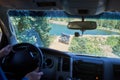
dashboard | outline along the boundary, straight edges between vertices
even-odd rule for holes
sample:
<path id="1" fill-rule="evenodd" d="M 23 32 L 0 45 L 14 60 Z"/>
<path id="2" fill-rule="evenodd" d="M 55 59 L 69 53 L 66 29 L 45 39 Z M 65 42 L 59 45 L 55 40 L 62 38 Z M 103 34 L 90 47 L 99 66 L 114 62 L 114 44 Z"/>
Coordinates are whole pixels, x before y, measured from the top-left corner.
<path id="1" fill-rule="evenodd" d="M 44 77 L 43 75 L 42 80 L 118 80 L 120 79 L 119 75 L 120 71 L 120 59 L 114 58 L 99 57 L 95 57 L 79 55 L 74 55 L 73 53 L 63 52 L 51 49 L 45 48 L 41 48 L 42 51 L 44 56 L 44 60 L 43 67 L 42 71 L 44 72 Z"/>

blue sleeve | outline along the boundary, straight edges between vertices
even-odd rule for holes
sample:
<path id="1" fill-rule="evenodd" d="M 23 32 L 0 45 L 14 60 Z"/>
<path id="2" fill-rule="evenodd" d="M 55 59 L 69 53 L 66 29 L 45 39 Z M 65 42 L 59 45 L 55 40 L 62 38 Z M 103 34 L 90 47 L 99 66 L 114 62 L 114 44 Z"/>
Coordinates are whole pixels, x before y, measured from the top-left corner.
<path id="1" fill-rule="evenodd" d="M 0 66 L 0 80 L 8 80 L 5 75 Z M 29 79 L 25 77 L 21 80 L 29 80 Z"/>
<path id="2" fill-rule="evenodd" d="M 0 80 L 8 80 L 5 75 L 1 67 L 0 68 Z"/>
<path id="3" fill-rule="evenodd" d="M 29 79 L 25 77 L 21 80 L 29 80 Z"/>

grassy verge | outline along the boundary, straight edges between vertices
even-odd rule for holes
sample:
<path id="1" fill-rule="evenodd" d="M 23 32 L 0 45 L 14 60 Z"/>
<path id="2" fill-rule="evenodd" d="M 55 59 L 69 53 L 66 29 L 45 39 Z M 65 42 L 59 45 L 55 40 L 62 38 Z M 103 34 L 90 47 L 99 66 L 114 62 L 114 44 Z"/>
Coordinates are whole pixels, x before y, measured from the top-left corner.
<path id="1" fill-rule="evenodd" d="M 105 56 L 106 58 L 106 53 L 107 53 L 109 57 L 109 54 L 114 54 L 120 56 L 120 49 L 119 51 L 120 45 L 119 46 L 120 40 L 120 38 L 118 37 L 110 36 L 112 37 L 101 37 L 103 36 L 99 37 L 95 36 L 97 37 L 89 36 L 91 37 L 86 36 L 88 37 L 73 37 L 73 38 L 69 47 L 69 51 L 76 53 L 83 54 L 91 55 L 98 56 Z"/>

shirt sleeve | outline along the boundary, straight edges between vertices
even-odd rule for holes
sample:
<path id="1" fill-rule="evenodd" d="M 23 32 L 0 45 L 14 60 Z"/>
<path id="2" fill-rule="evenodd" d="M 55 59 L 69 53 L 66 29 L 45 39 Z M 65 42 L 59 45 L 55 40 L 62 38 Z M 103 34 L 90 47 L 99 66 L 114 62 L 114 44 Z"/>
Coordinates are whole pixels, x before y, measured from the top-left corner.
<path id="1" fill-rule="evenodd" d="M 29 79 L 25 77 L 21 80 L 29 80 Z"/>

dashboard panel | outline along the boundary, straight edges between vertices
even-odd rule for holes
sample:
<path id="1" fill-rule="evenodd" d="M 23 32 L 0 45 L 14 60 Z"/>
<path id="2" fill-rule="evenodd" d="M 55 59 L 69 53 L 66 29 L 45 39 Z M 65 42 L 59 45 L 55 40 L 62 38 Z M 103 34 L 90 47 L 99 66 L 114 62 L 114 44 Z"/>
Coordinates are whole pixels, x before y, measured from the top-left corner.
<path id="1" fill-rule="evenodd" d="M 87 79 L 92 80 L 118 80 L 120 79 L 119 75 L 120 71 L 120 59 L 116 58 L 99 57 L 88 56 L 82 55 L 75 55 L 72 53 L 59 51 L 51 49 L 45 48 L 41 48 L 42 51 L 44 56 L 44 60 L 43 69 L 42 71 L 44 72 L 44 77 L 43 75 L 42 80 L 89 80 Z"/>
<path id="2" fill-rule="evenodd" d="M 41 50 L 42 50 L 44 57 L 43 70 L 42 70 L 44 73 L 43 79 L 41 80 L 66 80 L 67 78 L 71 78 L 72 76 L 71 72 L 72 74 L 72 66 L 69 66 L 72 64 L 70 55 L 67 54 L 63 52 L 55 50 L 42 48 Z"/>
<path id="3" fill-rule="evenodd" d="M 103 80 L 104 76 L 103 78 L 104 72 L 103 73 L 104 70 L 103 61 L 96 61 L 96 63 L 88 61 L 78 60 L 77 60 L 73 62 L 73 77 L 77 79 L 88 80 L 88 79 L 91 80 Z"/>

